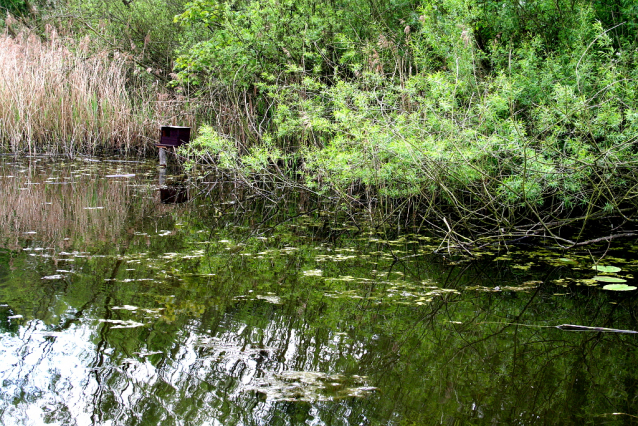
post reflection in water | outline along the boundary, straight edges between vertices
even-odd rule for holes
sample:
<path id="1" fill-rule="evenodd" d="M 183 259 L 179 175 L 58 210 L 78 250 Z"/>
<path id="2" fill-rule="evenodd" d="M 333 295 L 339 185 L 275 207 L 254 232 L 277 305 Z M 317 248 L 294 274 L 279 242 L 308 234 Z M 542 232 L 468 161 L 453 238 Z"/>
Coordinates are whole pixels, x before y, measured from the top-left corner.
<path id="1" fill-rule="evenodd" d="M 572 332 L 555 328 L 561 323 L 637 330 L 634 298 L 586 286 L 562 286 L 555 283 L 578 278 L 583 273 L 555 262 L 527 270 L 502 260 L 449 262 L 432 255 L 428 240 L 418 236 L 397 236 L 394 240 L 364 234 L 354 228 L 331 226 L 339 238 L 324 239 L 327 217 L 312 213 L 299 199 L 286 204 L 243 202 L 235 190 L 229 199 L 214 186 L 201 191 L 209 197 L 182 204 L 162 204 L 151 181 L 114 178 L 114 171 L 154 178 L 141 164 L 124 169 L 120 163 L 74 164 L 52 171 L 53 165 L 35 164 L 27 175 L 24 163 L 3 164 L 0 174 L 7 201 L 1 205 L 0 268 L 0 420 L 1 424 L 118 425 L 323 425 L 498 424 L 632 424 L 636 414 L 636 336 L 612 333 Z M 291 221 L 287 205 L 295 212 L 307 209 Z M 81 186 L 94 196 L 75 194 Z"/>
<path id="2" fill-rule="evenodd" d="M 189 199 L 187 186 L 182 182 L 173 182 L 167 186 L 166 177 L 167 172 L 166 167 L 161 167 L 159 170 L 159 190 L 161 202 L 165 204 L 177 204 L 187 202 Z"/>

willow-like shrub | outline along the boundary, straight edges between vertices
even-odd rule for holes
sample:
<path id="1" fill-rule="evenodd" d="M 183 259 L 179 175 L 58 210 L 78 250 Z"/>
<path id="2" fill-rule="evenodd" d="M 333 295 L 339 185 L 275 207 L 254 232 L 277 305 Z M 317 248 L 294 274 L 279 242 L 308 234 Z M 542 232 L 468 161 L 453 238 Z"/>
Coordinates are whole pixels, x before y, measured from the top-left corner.
<path id="1" fill-rule="evenodd" d="M 414 37 L 414 55 L 420 71 L 400 79 L 370 67 L 354 79 L 331 82 L 308 75 L 286 85 L 265 82 L 258 87 L 273 100 L 269 128 L 256 138 L 255 146 L 284 146 L 284 154 L 302 159 L 283 164 L 296 164 L 298 177 L 314 192 L 331 196 L 339 193 L 345 202 L 366 202 L 387 207 L 376 211 L 399 213 L 407 206 L 415 218 L 459 242 L 502 236 L 548 235 L 569 246 L 577 243 L 581 230 L 602 217 L 615 226 L 635 222 L 638 209 L 638 107 L 636 92 L 635 48 L 613 40 L 588 8 L 573 17 L 572 27 L 562 30 L 561 41 L 550 49 L 541 37 L 534 37 L 506 46 L 494 44 L 488 54 L 480 49 L 469 26 L 457 20 L 441 29 L 442 18 L 432 19 L 424 14 L 422 34 Z M 268 166 L 264 151 L 245 145 L 231 165 L 248 179 L 256 165 Z M 570 223 L 570 238 L 561 237 L 559 229 Z M 434 50 L 433 41 L 447 46 L 445 53 Z M 228 168 L 229 164 L 213 159 L 212 165 Z M 491 62 L 494 69 L 487 73 L 485 62 Z"/>

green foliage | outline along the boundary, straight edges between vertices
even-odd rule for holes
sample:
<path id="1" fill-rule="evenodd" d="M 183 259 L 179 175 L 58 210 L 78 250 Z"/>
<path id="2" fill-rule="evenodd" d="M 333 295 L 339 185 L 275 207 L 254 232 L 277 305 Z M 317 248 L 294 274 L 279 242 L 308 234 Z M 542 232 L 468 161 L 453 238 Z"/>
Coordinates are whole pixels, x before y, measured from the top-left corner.
<path id="1" fill-rule="evenodd" d="M 327 108 L 313 108 L 325 122 L 320 134 L 329 136 L 329 142 L 306 149 L 307 180 L 317 187 L 328 186 L 343 194 L 358 183 L 378 194 L 393 197 L 415 197 L 433 201 L 439 193 L 461 216 L 496 202 L 512 213 L 522 208 L 536 218 L 543 209 L 566 215 L 575 210 L 608 214 L 630 205 L 636 194 L 636 117 L 634 55 L 612 31 L 597 20 L 596 9 L 587 2 L 572 5 L 562 2 L 504 3 L 497 13 L 496 3 L 449 1 L 423 2 L 420 33 L 410 40 L 420 72 L 404 80 L 374 73 L 364 73 L 354 82 L 338 81 L 314 91 Z M 294 133 L 295 120 L 289 118 L 302 102 L 281 98 L 274 113 L 278 130 L 285 123 L 287 136 Z M 503 222 L 502 209 L 494 223 Z M 297 125 L 297 134 L 302 134 L 302 125 Z"/>
<path id="2" fill-rule="evenodd" d="M 191 143 L 184 145 L 179 149 L 184 156 L 197 158 L 199 162 L 205 162 L 211 164 L 215 164 L 222 168 L 228 169 L 237 167 L 238 154 L 238 150 L 234 142 L 225 136 L 221 135 L 210 126 L 202 126 L 199 130 L 199 134 Z"/>
<path id="3" fill-rule="evenodd" d="M 185 152 L 193 163 L 205 163 L 240 173 L 242 177 L 266 174 L 300 178 L 319 193 L 336 193 L 349 200 L 361 193 L 387 203 L 405 199 L 438 216 L 458 220 L 468 229 L 473 219 L 492 229 L 504 229 L 526 220 L 545 221 L 571 217 L 601 217 L 636 210 L 638 133 L 636 3 L 629 0 L 531 0 L 368 0 L 300 0 L 154 0 L 73 2 L 68 7 L 78 18 L 73 24 L 96 32 L 103 41 L 130 55 L 153 84 L 161 76 L 194 104 L 205 105 L 209 126 Z"/>
<path id="4" fill-rule="evenodd" d="M 0 0 L 0 16 L 4 17 L 8 14 L 20 17 L 27 16 L 31 14 L 33 10 L 31 5 L 28 0 Z"/>
<path id="5" fill-rule="evenodd" d="M 461 214 L 464 209 L 477 208 L 496 202 L 513 212 L 521 208 L 531 212 L 548 207 L 557 211 L 570 211 L 576 208 L 612 212 L 632 197 L 633 172 L 626 174 L 635 166 L 636 112 L 634 80 L 624 77 L 632 74 L 633 56 L 627 52 L 615 49 L 608 33 L 590 15 L 581 14 L 582 19 L 590 23 L 579 22 L 579 43 L 566 51 L 550 51 L 541 39 L 533 37 L 508 53 L 507 69 L 478 78 L 480 67 L 477 51 L 460 38 L 448 51 L 435 51 L 433 47 L 450 38 L 448 26 L 433 27 L 425 20 L 422 28 L 441 32 L 440 39 L 429 33 L 412 42 L 425 47 L 420 50 L 431 57 L 450 57 L 445 64 L 430 61 L 431 70 L 425 69 L 401 82 L 375 72 L 364 72 L 354 81 L 338 79 L 326 82 L 318 76 L 307 76 L 297 83 L 282 87 L 274 78 L 258 86 L 272 99 L 271 130 L 262 136 L 274 148 L 273 141 L 287 141 L 285 147 L 303 153 L 305 180 L 312 188 L 350 194 L 357 187 L 384 197 L 414 197 L 431 201 L 441 197 Z M 489 58 L 492 64 L 502 63 L 502 50 L 494 49 Z M 265 159 L 267 145 L 255 150 Z"/>
<path id="6" fill-rule="evenodd" d="M 177 63 L 181 83 L 200 84 L 211 80 L 236 87 L 249 87 L 271 77 L 278 78 L 287 74 L 296 75 L 312 75 L 329 78 L 359 70 L 368 62 L 367 66 L 380 66 L 378 52 L 376 58 L 369 56 L 374 54 L 375 48 L 371 45 L 366 49 L 360 50 L 362 43 L 374 43 L 384 25 L 389 29 L 391 36 L 385 37 L 386 48 L 397 48 L 399 39 L 407 20 L 414 19 L 414 1 L 393 1 L 391 6 L 378 1 L 360 2 L 352 0 L 322 1 L 227 1 L 196 0 L 189 3 L 185 12 L 176 17 L 176 21 L 192 28 L 206 28 L 209 32 L 208 39 L 187 47 L 187 52 L 178 58 Z M 372 23 L 367 17 L 377 15 L 381 20 Z"/>
<path id="7" fill-rule="evenodd" d="M 128 53 L 138 65 L 138 73 L 149 76 L 151 81 L 161 78 L 167 82 L 174 66 L 173 61 L 182 42 L 197 35 L 186 33 L 182 27 L 173 21 L 174 16 L 184 11 L 187 0 L 71 0 L 60 10 L 65 17 L 62 26 L 72 26 L 72 30 L 80 36 L 88 34 L 97 42 L 108 48 Z M 66 17 L 70 14 L 76 18 L 71 20 Z"/>

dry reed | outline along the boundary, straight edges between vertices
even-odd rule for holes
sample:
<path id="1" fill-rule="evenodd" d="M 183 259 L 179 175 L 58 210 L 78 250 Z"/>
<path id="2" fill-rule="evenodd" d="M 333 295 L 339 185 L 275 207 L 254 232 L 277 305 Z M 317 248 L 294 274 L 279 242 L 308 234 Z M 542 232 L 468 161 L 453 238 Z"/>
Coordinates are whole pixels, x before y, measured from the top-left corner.
<path id="1" fill-rule="evenodd" d="M 128 78 L 132 75 L 134 64 L 124 54 L 94 48 L 89 37 L 79 41 L 61 36 L 50 27 L 43 38 L 25 30 L 13 37 L 6 33 L 0 36 L 0 140 L 0 150 L 15 152 L 38 152 L 61 153 L 69 155 L 115 149 L 124 151 L 139 150 L 145 151 L 157 141 L 160 125 L 173 124 L 192 125 L 193 116 L 183 113 L 183 103 L 161 90 L 158 85 L 148 88 L 138 84 L 136 88 Z"/>

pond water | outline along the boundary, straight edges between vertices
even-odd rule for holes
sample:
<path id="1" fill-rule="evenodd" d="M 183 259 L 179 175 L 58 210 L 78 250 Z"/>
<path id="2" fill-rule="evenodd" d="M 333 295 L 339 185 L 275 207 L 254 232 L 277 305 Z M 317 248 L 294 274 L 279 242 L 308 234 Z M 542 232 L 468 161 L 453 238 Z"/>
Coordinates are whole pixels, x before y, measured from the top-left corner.
<path id="1" fill-rule="evenodd" d="M 71 160 L 0 157 L 0 423 L 7 425 L 387 425 L 635 424 L 638 419 L 638 335 L 616 330 L 637 331 L 637 292 L 606 290 L 605 284 L 633 285 L 638 263 L 630 247 L 619 243 L 564 253 L 551 248 L 503 247 L 480 252 L 474 257 L 433 254 L 439 242 L 421 234 L 367 229 L 315 204 L 303 194 L 261 195 L 209 178 L 195 178 L 183 185 L 185 176 L 171 170 L 163 177 L 153 162 Z"/>

